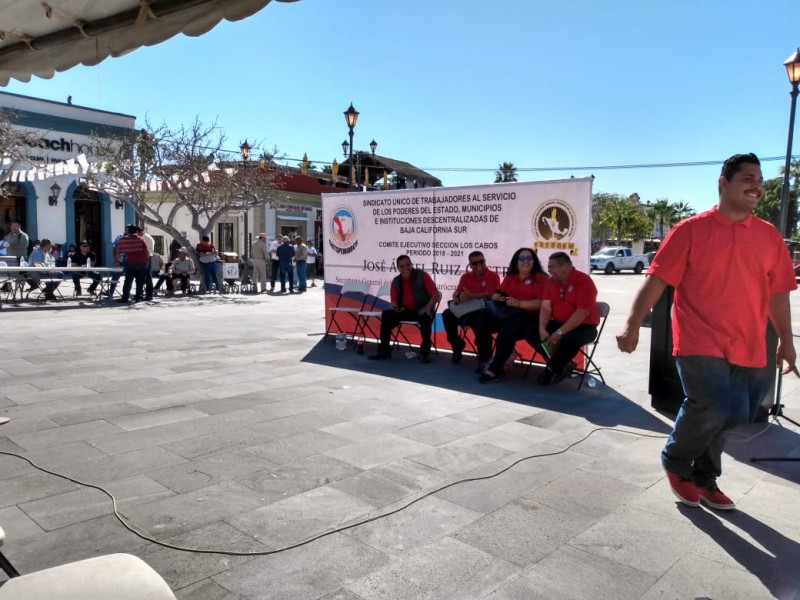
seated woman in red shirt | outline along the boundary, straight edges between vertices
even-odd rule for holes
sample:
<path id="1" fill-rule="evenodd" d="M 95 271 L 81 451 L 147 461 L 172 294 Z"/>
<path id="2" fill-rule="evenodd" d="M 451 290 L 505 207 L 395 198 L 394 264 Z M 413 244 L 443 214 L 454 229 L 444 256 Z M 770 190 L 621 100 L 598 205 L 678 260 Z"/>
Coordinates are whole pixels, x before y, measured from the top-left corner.
<path id="1" fill-rule="evenodd" d="M 494 320 L 494 326 L 498 332 L 496 340 L 494 357 L 479 378 L 481 383 L 495 382 L 503 371 L 506 361 L 510 358 L 518 340 L 525 339 L 532 344 L 539 342 L 539 311 L 546 283 L 548 279 L 535 252 L 529 248 L 524 247 L 517 250 L 512 257 L 506 276 L 492 299 L 503 307 Z"/>

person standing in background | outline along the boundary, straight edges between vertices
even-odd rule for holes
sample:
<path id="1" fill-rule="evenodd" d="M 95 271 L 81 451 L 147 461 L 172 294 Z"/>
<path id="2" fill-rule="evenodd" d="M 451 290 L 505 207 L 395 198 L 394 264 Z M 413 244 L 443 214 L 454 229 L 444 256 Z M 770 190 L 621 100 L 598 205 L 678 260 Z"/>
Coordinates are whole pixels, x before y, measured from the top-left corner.
<path id="1" fill-rule="evenodd" d="M 297 236 L 295 239 L 295 265 L 297 274 L 298 290 L 300 293 L 307 291 L 307 270 L 308 250 L 301 236 Z"/>
<path id="2" fill-rule="evenodd" d="M 138 227 L 138 235 L 144 240 L 150 257 L 154 256 L 155 246 L 155 242 L 154 238 L 145 232 L 143 228 Z M 153 296 L 153 286 L 152 271 L 149 267 L 145 274 L 145 301 L 151 301 Z"/>
<path id="3" fill-rule="evenodd" d="M 316 262 L 318 254 L 317 250 L 315 247 L 312 239 L 308 239 L 306 243 L 307 247 L 307 253 L 308 257 L 307 262 L 307 278 L 311 280 L 311 284 L 310 287 L 316 287 L 315 281 L 317 274 Z"/>
<path id="4" fill-rule="evenodd" d="M 269 249 L 267 245 L 267 237 L 266 233 L 260 233 L 251 247 L 250 254 L 253 266 L 253 281 L 254 289 L 257 283 L 259 289 L 259 293 L 266 293 L 267 262 L 269 259 Z"/>
<path id="5" fill-rule="evenodd" d="M 274 240 L 269 244 L 268 249 L 271 261 L 270 270 L 271 268 L 270 277 L 270 291 L 274 292 L 276 281 L 279 274 L 280 266 L 280 262 L 276 251 L 282 242 L 281 236 L 276 236 Z"/>
<path id="6" fill-rule="evenodd" d="M 216 261 L 218 253 L 215 247 L 210 240 L 210 236 L 202 236 L 201 242 L 197 244 L 195 249 L 199 260 L 206 293 L 212 293 L 211 286 L 213 282 L 217 292 L 221 291 L 216 269 Z"/>
<path id="7" fill-rule="evenodd" d="M 27 258 L 28 254 L 28 247 L 30 242 L 29 237 L 21 228 L 19 221 L 12 221 L 11 226 L 11 231 L 4 237 L 4 245 L 7 250 L 7 255 L 17 257 L 18 259 Z"/>

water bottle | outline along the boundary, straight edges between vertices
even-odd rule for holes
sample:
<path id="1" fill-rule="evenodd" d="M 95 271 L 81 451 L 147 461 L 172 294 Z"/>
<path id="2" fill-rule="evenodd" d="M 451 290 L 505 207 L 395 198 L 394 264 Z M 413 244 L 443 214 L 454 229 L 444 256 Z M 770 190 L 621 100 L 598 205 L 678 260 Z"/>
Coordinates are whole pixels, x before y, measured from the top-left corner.
<path id="1" fill-rule="evenodd" d="M 587 386 L 592 389 L 596 388 L 598 384 L 597 380 L 594 376 L 589 375 L 587 379 Z"/>
<path id="2" fill-rule="evenodd" d="M 91 266 L 91 259 L 89 258 L 87 258 L 86 263 L 86 267 L 88 270 Z"/>
<path id="3" fill-rule="evenodd" d="M 22 267 L 24 267 L 28 266 L 28 264 L 25 258 L 23 256 L 19 261 L 19 265 Z"/>
<path id="4" fill-rule="evenodd" d="M 71 257 L 68 257 L 67 260 L 66 266 L 69 268 L 73 267 L 72 266 L 72 261 Z"/>
<path id="5" fill-rule="evenodd" d="M 345 350 L 346 348 L 346 335 L 343 333 L 338 333 L 336 337 L 336 349 L 339 350 Z"/>
<path id="6" fill-rule="evenodd" d="M 363 354 L 364 350 L 364 345 L 363 340 L 359 340 L 357 344 L 357 354 Z"/>

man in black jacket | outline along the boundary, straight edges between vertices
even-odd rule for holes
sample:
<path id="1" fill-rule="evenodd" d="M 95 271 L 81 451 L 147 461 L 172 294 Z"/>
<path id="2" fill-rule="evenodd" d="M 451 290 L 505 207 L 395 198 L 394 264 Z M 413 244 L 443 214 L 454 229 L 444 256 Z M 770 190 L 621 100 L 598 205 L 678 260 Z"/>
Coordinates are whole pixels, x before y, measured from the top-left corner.
<path id="1" fill-rule="evenodd" d="M 417 321 L 420 326 L 421 342 L 419 360 L 424 363 L 430 363 L 431 335 L 435 307 L 441 298 L 441 294 L 430 276 L 422 270 L 413 268 L 411 260 L 407 255 L 400 255 L 395 262 L 400 274 L 393 279 L 391 287 L 391 307 L 383 311 L 381 319 L 380 344 L 377 353 L 368 357 L 371 361 L 391 358 L 391 338 L 393 330 L 397 327 L 400 321 Z"/>

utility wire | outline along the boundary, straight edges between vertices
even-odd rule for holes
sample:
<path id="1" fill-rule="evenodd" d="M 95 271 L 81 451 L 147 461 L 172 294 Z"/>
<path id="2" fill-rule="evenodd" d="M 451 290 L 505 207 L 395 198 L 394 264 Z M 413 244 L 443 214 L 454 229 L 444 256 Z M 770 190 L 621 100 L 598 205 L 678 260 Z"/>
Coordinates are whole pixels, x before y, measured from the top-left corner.
<path id="1" fill-rule="evenodd" d="M 395 509 L 343 526 L 332 529 L 278 549 L 258 551 L 243 551 L 191 548 L 160 541 L 142 532 L 119 513 L 116 499 L 113 494 L 101 486 L 85 482 L 51 470 L 36 464 L 27 457 L 10 452 L 0 451 L 0 455 L 12 456 L 23 460 L 38 470 L 82 486 L 98 490 L 111 499 L 114 516 L 125 528 L 138 537 L 144 540 L 166 548 L 186 552 L 202 554 L 219 554 L 231 556 L 265 556 L 281 553 L 307 545 L 317 540 L 372 522 L 394 515 L 431 496 L 452 487 L 465 483 L 483 481 L 497 477 L 523 462 L 531 459 L 561 455 L 599 431 L 613 431 L 637 436 L 664 439 L 665 435 L 650 434 L 609 427 L 599 427 L 592 430 L 580 439 L 570 444 L 561 450 L 522 457 L 498 471 L 489 475 L 462 479 L 440 486 L 413 499 Z"/>

